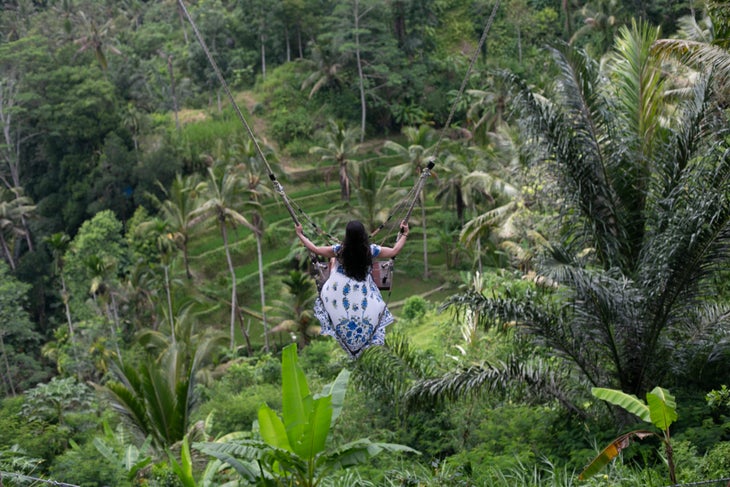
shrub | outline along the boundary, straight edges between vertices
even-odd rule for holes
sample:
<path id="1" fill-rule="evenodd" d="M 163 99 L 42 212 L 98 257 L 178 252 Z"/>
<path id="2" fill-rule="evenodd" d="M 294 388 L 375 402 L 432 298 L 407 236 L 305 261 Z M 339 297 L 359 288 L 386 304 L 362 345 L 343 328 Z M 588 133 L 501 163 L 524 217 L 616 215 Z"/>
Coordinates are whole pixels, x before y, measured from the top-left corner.
<path id="1" fill-rule="evenodd" d="M 126 473 L 119 466 L 111 464 L 96 450 L 92 442 L 88 442 L 80 446 L 76 445 L 59 456 L 55 457 L 49 471 L 51 476 L 64 482 L 76 484 L 82 487 L 99 487 L 112 485 L 122 487 L 130 485 L 126 480 Z"/>
<path id="2" fill-rule="evenodd" d="M 411 296 L 405 300 L 403 310 L 403 314 L 405 318 L 411 320 L 415 320 L 419 319 L 424 316 L 428 309 L 428 305 L 427 301 L 423 298 L 419 296 Z"/>
<path id="3" fill-rule="evenodd" d="M 730 442 L 722 442 L 715 445 L 707 454 L 701 463 L 701 469 L 706 479 L 710 479 L 726 477 L 730 469 Z"/>

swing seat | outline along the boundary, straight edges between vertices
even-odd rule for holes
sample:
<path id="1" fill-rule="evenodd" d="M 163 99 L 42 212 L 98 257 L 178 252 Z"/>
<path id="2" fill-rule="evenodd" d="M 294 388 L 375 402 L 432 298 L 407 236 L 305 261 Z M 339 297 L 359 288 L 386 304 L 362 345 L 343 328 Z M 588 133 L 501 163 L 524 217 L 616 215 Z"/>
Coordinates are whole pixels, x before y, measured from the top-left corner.
<path id="1" fill-rule="evenodd" d="M 372 278 L 379 290 L 390 290 L 392 283 L 392 273 L 394 266 L 393 260 L 374 261 L 371 273 Z M 322 262 L 318 261 L 313 263 L 312 273 L 316 282 L 318 291 L 321 291 L 322 287 L 329 277 L 330 271 L 330 266 L 328 262 Z"/>
<path id="2" fill-rule="evenodd" d="M 393 259 L 385 261 L 375 261 L 372 268 L 371 275 L 377 287 L 381 290 L 390 290 L 392 283 L 392 272 L 394 265 Z"/>

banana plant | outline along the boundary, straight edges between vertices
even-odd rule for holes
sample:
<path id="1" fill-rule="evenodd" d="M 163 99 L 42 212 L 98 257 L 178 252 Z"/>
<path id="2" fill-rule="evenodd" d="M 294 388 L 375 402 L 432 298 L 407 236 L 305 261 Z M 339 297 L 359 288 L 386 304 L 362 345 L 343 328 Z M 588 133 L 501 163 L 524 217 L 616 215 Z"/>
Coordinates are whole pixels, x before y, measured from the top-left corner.
<path id="1" fill-rule="evenodd" d="M 602 388 L 592 388 L 591 392 L 595 397 L 620 407 L 644 421 L 652 424 L 661 431 L 661 434 L 648 430 L 635 430 L 621 435 L 604 448 L 585 468 L 578 477 L 581 481 L 594 475 L 617 456 L 624 449 L 628 447 L 633 437 L 642 440 L 647 437 L 656 436 L 661 440 L 665 448 L 671 484 L 677 484 L 669 429 L 670 425 L 678 418 L 675 398 L 667 390 L 660 387 L 656 387 L 646 394 L 646 403 L 635 396 L 617 390 Z"/>
<path id="2" fill-rule="evenodd" d="M 295 485 L 303 487 L 315 487 L 337 470 L 359 464 L 384 451 L 395 452 L 419 452 L 403 445 L 373 442 L 366 438 L 358 439 L 347 444 L 333 447 L 327 443 L 329 434 L 342 409 L 346 388 L 350 373 L 344 368 L 333 383 L 325 387 L 323 394 L 315 395 L 311 393 L 303 371 L 298 364 L 296 344 L 291 344 L 282 350 L 282 410 L 280 415 L 264 403 L 258 410 L 258 439 L 242 439 L 224 442 L 195 443 L 195 448 L 231 466 L 242 478 L 257 485 Z"/>

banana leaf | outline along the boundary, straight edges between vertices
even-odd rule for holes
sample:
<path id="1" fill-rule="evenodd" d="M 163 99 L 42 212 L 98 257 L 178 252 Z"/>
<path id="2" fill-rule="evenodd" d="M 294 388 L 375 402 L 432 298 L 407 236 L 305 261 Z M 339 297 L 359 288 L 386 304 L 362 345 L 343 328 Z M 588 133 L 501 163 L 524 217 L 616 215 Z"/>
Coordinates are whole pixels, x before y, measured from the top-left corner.
<path id="1" fill-rule="evenodd" d="M 656 434 L 652 432 L 644 430 L 637 430 L 621 435 L 601 451 L 602 452 L 590 462 L 579 475 L 579 480 L 584 480 L 590 478 L 598 472 L 617 456 L 624 449 L 629 446 L 632 437 L 642 439 Z"/>

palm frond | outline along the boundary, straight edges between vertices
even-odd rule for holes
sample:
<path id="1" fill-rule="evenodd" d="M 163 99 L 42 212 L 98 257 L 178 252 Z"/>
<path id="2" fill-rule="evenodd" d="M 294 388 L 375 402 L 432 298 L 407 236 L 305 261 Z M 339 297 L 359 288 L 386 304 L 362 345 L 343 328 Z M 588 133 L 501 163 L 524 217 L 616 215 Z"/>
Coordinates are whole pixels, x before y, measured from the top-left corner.
<path id="1" fill-rule="evenodd" d="M 539 359 L 529 361 L 519 360 L 513 357 L 510 361 L 493 364 L 485 363 L 462 366 L 439 377 L 419 381 L 408 391 L 407 396 L 409 409 L 424 406 L 431 407 L 434 403 L 478 398 L 492 392 L 503 394 L 512 393 L 516 390 L 520 390 L 528 396 L 536 400 L 555 399 L 575 412 L 579 412 L 568 386 L 567 375 L 551 368 L 549 363 Z"/>
<path id="2" fill-rule="evenodd" d="M 653 45 L 652 52 L 663 59 L 675 58 L 699 71 L 713 71 L 717 79 L 721 86 L 726 86 L 730 78 L 730 53 L 721 47 L 701 41 L 681 39 L 659 39 Z"/>

